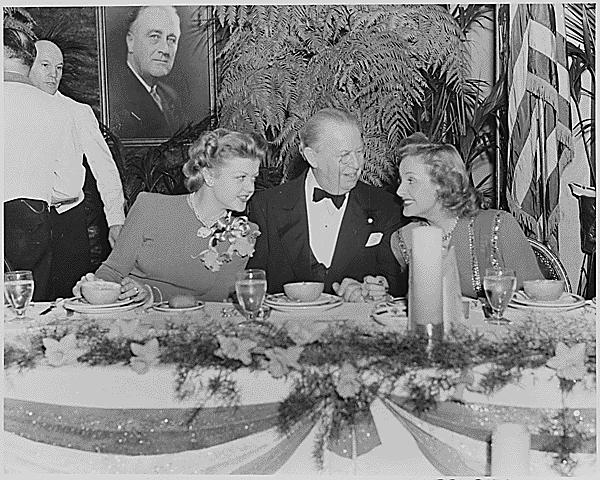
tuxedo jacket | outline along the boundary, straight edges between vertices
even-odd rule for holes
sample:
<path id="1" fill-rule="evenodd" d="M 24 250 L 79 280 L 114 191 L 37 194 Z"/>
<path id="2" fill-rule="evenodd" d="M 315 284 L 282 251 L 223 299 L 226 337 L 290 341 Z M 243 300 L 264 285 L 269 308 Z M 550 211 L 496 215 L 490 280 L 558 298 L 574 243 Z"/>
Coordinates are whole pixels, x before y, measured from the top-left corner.
<path id="1" fill-rule="evenodd" d="M 401 212 L 401 208 L 395 196 L 379 188 L 360 182 L 350 192 L 331 264 L 325 275 L 325 293 L 333 293 L 332 284 L 349 277 L 362 282 L 366 275 L 382 275 L 387 278 L 392 296 L 406 294 L 407 282 L 391 250 L 390 243 L 391 234 L 407 222 Z M 258 225 L 261 233 L 257 240 L 254 255 L 249 260 L 247 268 L 260 268 L 267 272 L 268 292 L 273 293 L 282 292 L 284 283 L 314 280 L 312 266 L 314 261 L 309 241 L 309 232 L 305 193 L 305 174 L 288 183 L 256 193 L 251 199 L 248 209 L 249 219 Z M 382 234 L 382 238 L 376 245 L 366 246 L 370 238 L 375 238 Z"/>
<path id="2" fill-rule="evenodd" d="M 173 88 L 161 82 L 157 82 L 157 92 L 161 98 L 163 112 L 159 107 L 145 87 L 125 64 L 124 66 L 115 71 L 110 81 L 109 97 L 110 111 L 110 126 L 121 138 L 148 138 L 171 137 L 181 125 L 180 113 L 181 109 L 177 94 Z"/>

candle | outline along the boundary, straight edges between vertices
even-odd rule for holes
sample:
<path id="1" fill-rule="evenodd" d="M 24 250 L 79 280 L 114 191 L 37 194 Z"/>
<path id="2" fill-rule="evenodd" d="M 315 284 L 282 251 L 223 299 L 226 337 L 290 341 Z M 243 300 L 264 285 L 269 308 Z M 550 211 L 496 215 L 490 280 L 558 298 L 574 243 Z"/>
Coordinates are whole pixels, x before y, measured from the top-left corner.
<path id="1" fill-rule="evenodd" d="M 525 425 L 510 423 L 505 423 L 497 426 L 492 436 L 492 463 L 491 470 L 492 476 L 509 475 L 525 476 L 530 474 L 530 434 L 528 429 Z"/>
<path id="2" fill-rule="evenodd" d="M 410 267 L 408 313 L 410 328 L 432 332 L 441 331 L 443 314 L 442 285 L 442 230 L 436 227 L 423 226 L 414 228 L 412 235 L 412 257 Z M 427 324 L 433 326 L 427 328 Z"/>
<path id="3" fill-rule="evenodd" d="M 443 275 L 443 328 L 444 334 L 448 334 L 454 323 L 464 322 L 464 318 L 462 297 L 460 281 L 455 254 L 454 246 L 452 246 L 442 255 Z"/>

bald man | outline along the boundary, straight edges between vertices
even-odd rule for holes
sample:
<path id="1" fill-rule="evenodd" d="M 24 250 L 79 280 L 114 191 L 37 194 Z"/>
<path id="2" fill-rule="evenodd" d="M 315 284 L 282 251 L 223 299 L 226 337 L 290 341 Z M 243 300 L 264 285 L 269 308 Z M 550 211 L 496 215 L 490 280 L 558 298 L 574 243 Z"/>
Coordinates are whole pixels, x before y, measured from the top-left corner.
<path id="1" fill-rule="evenodd" d="M 181 126 L 180 111 L 181 107 L 175 90 L 163 81 L 173 68 L 181 33 L 179 16 L 174 6 L 146 6 L 135 8 L 131 14 L 128 32 L 126 37 L 127 53 L 126 65 L 116 66 L 109 80 L 110 124 L 117 134 L 124 138 L 150 138 L 171 137 Z"/>
<path id="2" fill-rule="evenodd" d="M 111 247 L 115 243 L 125 219 L 123 189 L 118 171 L 109 149 L 100 131 L 98 122 L 90 106 L 79 103 L 61 94 L 58 90 L 62 77 L 64 62 L 62 52 L 56 44 L 47 40 L 36 41 L 36 57 L 28 77 L 35 86 L 53 97 L 55 102 L 70 113 L 75 121 L 76 131 L 71 147 L 82 166 L 85 157 L 97 183 L 109 228 L 109 240 Z M 78 177 L 73 179 L 79 190 L 79 194 L 75 202 L 61 205 L 51 212 L 53 228 L 52 266 L 50 276 L 50 298 L 70 296 L 72 287 L 80 277 L 92 269 L 83 190 L 86 170 L 81 169 Z"/>

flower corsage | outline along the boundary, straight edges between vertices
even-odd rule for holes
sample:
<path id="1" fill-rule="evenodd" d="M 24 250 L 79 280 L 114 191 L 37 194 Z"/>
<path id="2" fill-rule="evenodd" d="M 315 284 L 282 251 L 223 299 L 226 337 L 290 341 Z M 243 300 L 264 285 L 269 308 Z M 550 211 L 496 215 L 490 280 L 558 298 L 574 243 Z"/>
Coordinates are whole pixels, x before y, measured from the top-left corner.
<path id="1" fill-rule="evenodd" d="M 218 220 L 216 228 L 209 239 L 208 248 L 192 258 L 199 258 L 204 264 L 207 269 L 214 272 L 219 271 L 222 265 L 231 261 L 236 253 L 241 257 L 251 257 L 254 252 L 254 246 L 257 238 L 260 234 L 259 229 L 253 228 L 246 216 L 236 217 L 232 217 L 231 211 L 227 216 Z M 222 242 L 229 242 L 229 246 L 225 251 L 219 252 L 216 247 Z"/>

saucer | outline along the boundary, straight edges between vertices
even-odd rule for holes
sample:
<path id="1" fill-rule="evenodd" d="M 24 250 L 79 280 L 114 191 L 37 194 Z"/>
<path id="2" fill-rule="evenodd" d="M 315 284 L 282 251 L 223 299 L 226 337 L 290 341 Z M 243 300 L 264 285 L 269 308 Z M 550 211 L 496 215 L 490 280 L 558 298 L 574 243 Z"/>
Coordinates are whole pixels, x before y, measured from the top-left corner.
<path id="1" fill-rule="evenodd" d="M 263 302 L 274 310 L 290 313 L 312 313 L 325 311 L 342 305 L 344 302 L 342 298 L 331 294 L 322 294 L 322 297 L 326 297 L 326 301 L 324 304 L 320 299 L 318 304 L 314 305 L 313 302 L 298 302 L 294 301 L 284 300 L 280 299 L 282 294 L 278 294 L 274 295 L 269 295 L 267 299 Z"/>
<path id="2" fill-rule="evenodd" d="M 82 297 L 73 297 L 64 301 L 64 308 L 70 309 L 76 311 L 103 309 L 117 308 L 128 305 L 134 302 L 133 298 L 129 298 L 117 301 L 117 302 L 106 304 L 92 304 L 86 300 Z"/>
<path id="3" fill-rule="evenodd" d="M 130 298 L 121 302 L 118 302 L 114 304 L 100 305 L 94 305 L 84 301 L 83 302 L 79 296 L 72 299 L 66 300 L 63 305 L 65 309 L 84 314 L 111 314 L 129 311 L 132 310 L 145 303 L 145 300 L 135 301 L 135 302 Z"/>
<path id="4" fill-rule="evenodd" d="M 333 295 L 323 293 L 319 298 L 313 301 L 303 302 L 304 301 L 293 300 L 286 296 L 285 293 L 280 293 L 278 294 L 271 294 L 266 296 L 264 303 L 270 306 L 282 306 L 295 308 L 296 307 L 303 307 L 320 306 L 328 304 L 331 302 L 332 298 L 340 298 Z"/>
<path id="5" fill-rule="evenodd" d="M 564 292 L 559 299 L 550 301 L 544 301 L 531 299 L 521 292 L 516 292 L 509 305 L 515 308 L 544 309 L 563 310 L 565 311 L 579 308 L 585 305 L 585 300 L 580 296 L 572 293 Z"/>
<path id="6" fill-rule="evenodd" d="M 160 312 L 171 313 L 178 313 L 191 312 L 203 309 L 205 305 L 202 301 L 198 301 L 196 306 L 188 307 L 174 308 L 169 306 L 168 301 L 164 301 L 153 305 L 153 309 Z"/>

